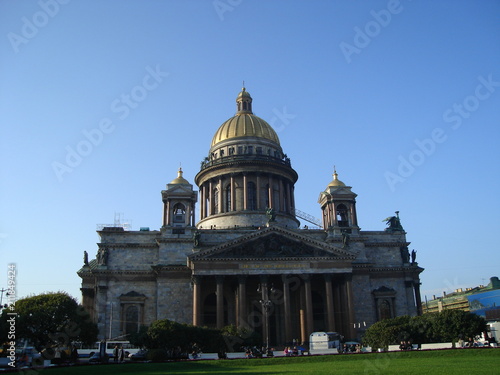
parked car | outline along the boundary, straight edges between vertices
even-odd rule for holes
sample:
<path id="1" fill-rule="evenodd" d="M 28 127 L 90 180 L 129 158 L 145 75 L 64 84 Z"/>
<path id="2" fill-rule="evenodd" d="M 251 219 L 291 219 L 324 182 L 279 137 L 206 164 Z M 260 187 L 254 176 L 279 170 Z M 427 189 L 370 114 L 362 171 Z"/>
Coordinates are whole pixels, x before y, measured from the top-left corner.
<path id="1" fill-rule="evenodd" d="M 130 354 L 128 357 L 129 357 L 131 361 L 144 361 L 147 359 L 147 355 L 148 351 L 144 349 L 142 349 L 138 351 L 138 352 Z"/>
<path id="2" fill-rule="evenodd" d="M 89 363 L 105 363 L 109 362 L 109 357 L 106 353 L 103 359 L 101 356 L 99 352 L 95 352 L 89 359 Z"/>

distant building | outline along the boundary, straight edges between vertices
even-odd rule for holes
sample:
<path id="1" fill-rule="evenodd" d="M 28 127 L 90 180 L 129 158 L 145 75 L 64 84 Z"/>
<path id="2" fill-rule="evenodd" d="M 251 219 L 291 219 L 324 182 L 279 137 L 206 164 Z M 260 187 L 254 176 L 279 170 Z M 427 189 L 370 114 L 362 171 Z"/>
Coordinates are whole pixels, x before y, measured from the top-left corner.
<path id="1" fill-rule="evenodd" d="M 477 287 L 464 289 L 457 289 L 455 292 L 446 294 L 445 291 L 443 296 L 437 297 L 434 296 L 432 300 L 423 302 L 423 309 L 424 313 L 439 312 L 444 310 L 457 309 L 473 312 L 484 317 L 489 321 L 500 320 L 500 282 L 498 277 L 491 277 L 488 286 L 481 285 Z"/>
<path id="2" fill-rule="evenodd" d="M 309 193 L 314 197 L 319 191 L 318 208 L 323 215 L 318 228 L 300 228 L 294 194 L 298 175 L 282 148 L 277 134 L 267 122 L 253 114 L 251 95 L 243 88 L 236 99 L 237 113 L 217 129 L 195 180 L 199 190 L 195 191 L 179 169 L 178 175 L 161 193 L 163 205 L 162 225 L 159 230 L 128 231 L 118 227 L 104 227 L 97 232 L 100 238 L 96 259 L 86 260 L 78 273 L 82 280 L 83 304 L 91 313 L 98 325 L 101 338 L 113 338 L 136 332 L 141 325 L 148 325 L 159 319 L 219 328 L 231 324 L 257 332 L 265 342 L 275 345 L 291 343 L 294 338 L 306 343 L 312 331 L 337 331 L 347 339 L 358 339 L 367 327 L 379 320 L 396 316 L 422 314 L 419 274 L 424 270 L 415 261 L 416 253 L 407 251 L 409 244 L 398 214 L 387 218 L 386 230 L 362 231 L 358 225 L 356 194 L 333 173 L 333 179 L 324 189 L 312 187 Z M 194 217 L 199 211 L 199 221 Z"/>

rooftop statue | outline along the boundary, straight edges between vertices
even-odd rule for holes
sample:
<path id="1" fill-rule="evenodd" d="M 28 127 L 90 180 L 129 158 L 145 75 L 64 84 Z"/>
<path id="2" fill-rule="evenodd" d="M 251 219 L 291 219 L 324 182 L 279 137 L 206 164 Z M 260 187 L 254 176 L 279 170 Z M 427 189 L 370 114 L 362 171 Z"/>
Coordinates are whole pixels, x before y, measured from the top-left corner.
<path id="1" fill-rule="evenodd" d="M 399 216 L 399 211 L 396 211 L 396 216 L 392 216 L 385 219 L 382 221 L 385 221 L 388 226 L 385 230 L 385 231 L 389 232 L 404 231 L 404 230 L 401 224 Z"/>
<path id="2" fill-rule="evenodd" d="M 266 209 L 266 215 L 268 218 L 268 222 L 275 222 L 276 220 L 276 213 L 273 207 Z"/>

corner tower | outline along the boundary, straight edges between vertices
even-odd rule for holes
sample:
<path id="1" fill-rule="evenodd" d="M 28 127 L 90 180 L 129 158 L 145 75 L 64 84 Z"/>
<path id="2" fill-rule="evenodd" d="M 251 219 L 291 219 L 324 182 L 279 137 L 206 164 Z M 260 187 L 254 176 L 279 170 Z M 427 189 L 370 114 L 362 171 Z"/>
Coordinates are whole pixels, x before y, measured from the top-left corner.
<path id="1" fill-rule="evenodd" d="M 298 178 L 297 173 L 292 169 L 290 160 L 283 152 L 277 134 L 267 122 L 252 113 L 252 98 L 244 87 L 236 98 L 237 110 L 236 114 L 221 125 L 213 137 L 208 156 L 203 160 L 200 172 L 194 178 L 200 190 L 200 220 L 197 224 L 197 228 L 210 229 L 223 229 L 241 227 L 259 227 L 267 224 L 266 208 L 273 208 L 276 214 L 276 221 L 278 225 L 296 229 L 300 222 L 295 218 L 294 185 Z"/>
<path id="2" fill-rule="evenodd" d="M 183 173 L 182 168 L 179 168 L 177 177 L 166 186 L 167 190 L 162 190 L 162 200 L 164 204 L 163 215 L 163 227 L 194 227 L 195 223 L 195 206 L 197 199 L 197 193 L 193 191 L 193 187 L 187 180 L 183 178 Z"/>
<path id="3" fill-rule="evenodd" d="M 356 207 L 356 194 L 352 192 L 351 187 L 347 185 L 338 179 L 338 175 L 334 167 L 333 179 L 324 191 L 320 193 L 318 202 L 321 206 L 323 219 L 323 225 L 325 230 L 332 231 L 334 235 L 340 235 L 344 230 L 348 233 L 358 233 L 359 229 L 357 220 Z"/>

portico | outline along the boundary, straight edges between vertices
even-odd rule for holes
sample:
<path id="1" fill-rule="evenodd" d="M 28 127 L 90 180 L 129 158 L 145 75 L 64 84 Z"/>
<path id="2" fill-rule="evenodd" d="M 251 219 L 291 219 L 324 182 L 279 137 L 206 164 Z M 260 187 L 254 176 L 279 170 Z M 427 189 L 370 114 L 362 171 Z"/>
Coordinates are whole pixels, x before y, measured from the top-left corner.
<path id="1" fill-rule="evenodd" d="M 353 325 L 352 306 L 351 263 L 354 257 L 346 251 L 324 244 L 319 245 L 307 238 L 298 238 L 296 233 L 280 227 L 271 227 L 256 232 L 227 244 L 198 252 L 190 256 L 188 264 L 193 273 L 193 324 L 221 328 L 231 323 L 240 328 L 247 328 L 260 333 L 267 343 L 267 331 L 272 345 L 288 343 L 295 339 L 306 342 L 310 333 L 318 330 L 350 332 Z M 268 318 L 266 319 L 263 301 L 269 301 Z M 269 329 L 265 326 L 269 322 Z"/>

